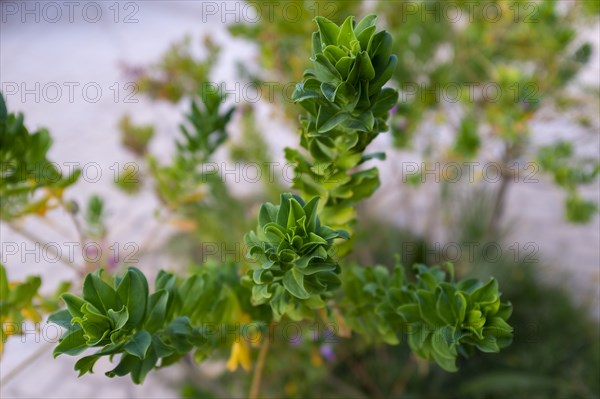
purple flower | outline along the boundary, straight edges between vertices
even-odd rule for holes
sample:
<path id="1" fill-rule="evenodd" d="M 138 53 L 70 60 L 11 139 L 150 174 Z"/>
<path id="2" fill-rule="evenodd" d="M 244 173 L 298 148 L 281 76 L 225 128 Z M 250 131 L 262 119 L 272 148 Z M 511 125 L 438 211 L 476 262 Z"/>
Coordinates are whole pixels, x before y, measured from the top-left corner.
<path id="1" fill-rule="evenodd" d="M 295 347 L 297 347 L 301 345 L 303 340 L 301 334 L 297 334 L 289 339 L 289 345 Z"/>
<path id="2" fill-rule="evenodd" d="M 324 344 L 320 346 L 320 352 L 321 354 L 327 361 L 332 362 L 336 359 L 335 353 L 332 346 L 328 344 Z"/>

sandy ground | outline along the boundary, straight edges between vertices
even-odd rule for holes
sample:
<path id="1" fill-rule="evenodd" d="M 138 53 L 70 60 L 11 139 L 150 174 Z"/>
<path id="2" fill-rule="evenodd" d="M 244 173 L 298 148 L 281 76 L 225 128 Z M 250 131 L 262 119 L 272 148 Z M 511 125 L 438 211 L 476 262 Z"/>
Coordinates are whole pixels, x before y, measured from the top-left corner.
<path id="1" fill-rule="evenodd" d="M 137 103 L 128 102 L 126 81 L 118 65 L 125 61 L 130 64 L 145 65 L 157 59 L 172 42 L 187 34 L 196 39 L 209 32 L 223 47 L 222 57 L 213 77 L 214 81 L 231 80 L 235 73 L 235 61 L 251 62 L 255 54 L 254 46 L 228 37 L 221 13 L 213 15 L 206 3 L 223 4 L 219 2 L 178 2 L 142 1 L 114 5 L 113 2 L 82 3 L 73 10 L 71 23 L 68 7 L 62 2 L 58 2 L 62 15 L 57 19 L 56 11 L 39 2 L 2 2 L 2 24 L 0 32 L 0 79 L 4 90 L 17 90 L 7 100 L 11 109 L 25 112 L 29 127 L 45 126 L 51 131 L 55 141 L 49 157 L 63 165 L 73 162 L 88 166 L 88 180 L 69 192 L 73 198 L 83 200 L 93 193 L 101 193 L 108 201 L 110 209 L 111 240 L 119 244 L 142 241 L 155 223 L 151 216 L 156 203 L 152 195 L 143 196 L 134 203 L 115 189 L 112 184 L 115 161 L 121 165 L 132 159 L 119 144 L 117 121 L 123 113 L 130 113 L 136 122 L 153 122 L 159 135 L 152 145 L 152 151 L 159 154 L 169 154 L 181 113 L 163 104 L 153 104 L 136 95 L 132 97 Z M 538 184 L 517 183 L 509 190 L 506 221 L 511 227 L 511 237 L 521 244 L 535 242 L 543 259 L 548 261 L 548 276 L 559 280 L 567 271 L 575 291 L 590 293 L 597 305 L 600 250 L 600 217 L 583 227 L 564 223 L 562 194 L 542 178 Z M 107 398 L 130 397 L 173 397 L 174 391 L 162 381 L 177 376 L 177 368 L 152 374 L 142 387 L 135 386 L 126 379 L 107 380 L 103 374 L 111 365 L 98 363 L 95 374 L 76 379 L 72 369 L 74 358 L 63 357 L 52 361 L 48 343 L 55 335 L 43 323 L 41 334 L 28 334 L 23 340 L 13 339 L 8 344 L 0 368 L 2 397 L 88 397 Z M 431 208 L 426 191 L 409 195 L 409 205 L 397 206 L 408 197 L 392 190 L 383 201 L 387 218 L 391 209 L 398 209 L 393 214 L 398 223 L 418 226 Z M 14 280 L 35 273 L 45 276 L 45 290 L 49 290 L 59 281 L 73 276 L 73 272 L 57 263 L 41 260 L 21 262 L 16 254 L 6 259 L 9 274 Z M 75 239 L 74 230 L 57 222 L 52 227 L 29 220 L 25 226 L 52 243 Z M 260 119 L 265 126 L 278 132 L 272 148 L 277 152 L 293 138 L 293 129 L 270 117 L 267 105 L 259 107 Z M 397 184 L 395 172 L 401 159 L 389 153 L 386 163 L 379 163 L 384 184 Z M 595 40 L 596 51 L 592 64 L 585 72 L 585 81 L 598 82 L 598 26 L 584 34 Z M 3 224 L 0 230 L 2 244 L 32 245 L 19 235 Z M 558 134 L 574 127 L 558 123 L 547 126 L 542 123 L 536 127 L 536 137 L 542 141 L 547 133 Z M 38 351 L 44 354 L 18 374 L 13 375 L 16 367 Z M 588 147 L 593 156 L 598 156 L 598 137 L 594 137 Z M 596 185 L 585 193 L 599 202 L 600 196 Z M 384 137 L 373 146 L 389 150 L 389 139 Z M 23 14 L 23 6 L 35 10 L 36 4 L 39 9 L 32 14 Z M 51 219 L 58 221 L 64 216 L 57 212 Z M 235 10 L 235 2 L 227 2 L 230 10 Z"/>

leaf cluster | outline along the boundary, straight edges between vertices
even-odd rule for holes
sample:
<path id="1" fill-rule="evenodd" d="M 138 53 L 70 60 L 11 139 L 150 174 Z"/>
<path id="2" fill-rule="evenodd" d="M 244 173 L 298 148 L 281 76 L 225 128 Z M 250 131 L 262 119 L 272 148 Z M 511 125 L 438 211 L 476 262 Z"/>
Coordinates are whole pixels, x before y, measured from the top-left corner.
<path id="1" fill-rule="evenodd" d="M 456 360 L 459 354 L 469 356 L 476 349 L 485 352 L 497 352 L 511 343 L 513 328 L 506 322 L 512 311 L 512 304 L 501 302 L 497 281 L 493 278 L 486 283 L 474 278 L 454 281 L 453 265 L 448 264 L 449 274 L 438 267 L 415 266 L 417 282 L 413 283 L 406 281 L 403 267 L 397 266 L 391 273 L 387 268 L 380 266 L 370 268 L 350 267 L 345 269 L 343 276 L 345 303 L 348 308 L 347 323 L 357 332 L 390 344 L 399 344 L 399 334 L 407 335 L 410 348 L 422 358 L 435 361 L 447 371 L 457 371 Z"/>
<path id="2" fill-rule="evenodd" d="M 70 288 L 70 282 L 64 282 L 60 284 L 55 294 L 47 297 L 42 297 L 39 292 L 42 281 L 39 276 L 29 276 L 23 281 L 9 281 L 4 265 L 0 264 L 0 321 L 1 325 L 0 334 L 0 356 L 2 355 L 6 341 L 11 335 L 22 334 L 24 322 L 29 321 L 36 323 L 41 322 L 42 318 L 41 312 L 49 312 L 58 309 L 58 296 Z"/>
<path id="3" fill-rule="evenodd" d="M 347 233 L 322 225 L 317 214 L 319 198 L 315 197 L 306 203 L 299 197 L 285 192 L 281 197 L 279 206 L 269 203 L 263 204 L 260 210 L 256 232 L 252 231 L 245 236 L 245 244 L 248 248 L 248 256 L 254 260 L 246 281 L 252 285 L 252 300 L 254 304 L 269 303 L 277 320 L 286 315 L 293 319 L 298 320 L 311 315 L 310 310 L 325 307 L 324 299 L 330 296 L 333 290 L 340 286 L 339 274 L 340 268 L 334 252 L 333 241 L 338 238 L 348 238 Z"/>
<path id="4" fill-rule="evenodd" d="M 582 198 L 578 191 L 578 186 L 588 185 L 596 181 L 600 172 L 600 164 L 597 159 L 576 157 L 572 144 L 564 141 L 560 141 L 552 145 L 541 147 L 538 153 L 538 159 L 540 166 L 543 171 L 552 175 L 556 184 L 567 192 L 567 197 L 565 201 L 566 209 L 566 216 L 569 221 L 577 223 L 587 223 L 598 211 L 598 207 L 597 203 Z"/>
<path id="5" fill-rule="evenodd" d="M 62 354 L 77 355 L 92 347 L 101 349 L 76 361 L 75 368 L 82 375 L 93 370 L 94 364 L 103 356 L 113 357 L 121 355 L 117 366 L 105 374 L 110 377 L 129 375 L 135 383 L 142 383 L 147 373 L 156 367 L 163 367 L 176 362 L 192 350 L 196 359 L 201 360 L 219 343 L 208 337 L 207 330 L 201 326 L 203 321 L 232 322 L 240 315 L 230 310 L 240 307 L 227 286 L 219 285 L 215 278 L 217 274 L 194 273 L 184 280 L 178 280 L 173 274 L 160 271 L 155 280 L 155 291 L 150 294 L 147 280 L 143 273 L 135 268 L 129 268 L 124 275 L 113 278 L 105 277 L 101 270 L 87 275 L 84 281 L 82 297 L 67 292 L 61 296 L 67 308 L 51 315 L 49 320 L 67 329 L 54 351 L 55 357 Z M 217 287 L 223 294 L 214 294 Z"/>
<path id="6" fill-rule="evenodd" d="M 0 194 L 2 198 L 0 205 L 2 219 L 9 220 L 30 213 L 44 214 L 50 206 L 50 200 L 54 197 L 60 198 L 64 189 L 76 182 L 80 174 L 79 170 L 74 170 L 70 176 L 62 176 L 61 172 L 47 157 L 47 153 L 53 142 L 47 129 L 40 129 L 34 132 L 30 132 L 24 123 L 24 117 L 22 113 L 16 114 L 8 112 L 4 99 L 0 92 Z M 37 190 L 43 188 L 47 189 L 45 194 L 40 198 L 32 199 Z"/>
<path id="7" fill-rule="evenodd" d="M 306 112 L 301 118 L 301 146 L 309 152 L 310 158 L 296 150 L 286 148 L 286 158 L 296 166 L 296 175 L 293 186 L 309 196 L 318 195 L 323 198 L 325 211 L 322 215 L 325 222 L 337 228 L 347 228 L 354 218 L 353 204 L 371 195 L 379 185 L 377 168 L 351 172 L 353 168 L 374 157 L 382 158 L 384 154 L 362 155 L 368 144 L 380 133 L 388 129 L 386 122 L 390 109 L 397 103 L 398 95 L 397 90 L 382 87 L 391 77 L 397 63 L 397 57 L 392 54 L 391 35 L 384 31 L 376 32 L 375 15 L 369 15 L 356 25 L 353 17 L 348 17 L 341 26 L 323 17 L 315 17 L 319 32 L 313 33 L 311 59 L 313 66 L 305 71 L 304 78 L 292 95 L 292 99 L 300 104 Z"/>

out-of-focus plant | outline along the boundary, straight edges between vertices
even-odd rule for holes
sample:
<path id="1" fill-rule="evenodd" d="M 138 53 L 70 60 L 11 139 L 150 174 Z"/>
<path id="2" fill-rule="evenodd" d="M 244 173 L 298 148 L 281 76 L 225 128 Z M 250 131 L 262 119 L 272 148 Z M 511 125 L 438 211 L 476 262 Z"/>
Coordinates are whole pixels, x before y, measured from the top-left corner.
<path id="1" fill-rule="evenodd" d="M 265 72 L 258 74 L 253 71 L 244 70 L 244 74 L 249 74 L 252 81 L 260 84 L 268 82 L 269 88 L 277 96 L 273 99 L 276 104 L 282 104 L 286 114 L 292 117 L 296 117 L 298 113 L 298 108 L 294 106 L 287 89 L 290 83 L 300 81 L 307 66 L 307 59 L 303 55 L 311 51 L 310 37 L 314 27 L 313 19 L 318 16 L 323 16 L 340 25 L 348 16 L 357 14 L 360 10 L 361 1 L 352 0 L 337 2 L 333 2 L 325 0 L 294 0 L 286 2 L 284 10 L 296 10 L 288 12 L 284 11 L 287 18 L 268 16 L 267 12 L 274 4 L 266 0 L 261 0 L 254 3 L 258 9 L 265 13 L 265 17 L 251 23 L 244 22 L 233 24 L 229 27 L 229 31 L 233 36 L 248 39 L 257 43 L 259 47 L 259 62 Z"/>
<path id="2" fill-rule="evenodd" d="M 346 317 L 348 325 L 373 340 L 394 344 L 399 342 L 398 330 L 407 334 L 409 347 L 422 358 L 436 361 L 446 371 L 456 371 L 456 359 L 459 354 L 471 356 L 476 348 L 484 352 L 497 352 L 512 342 L 512 327 L 506 322 L 512 311 L 511 303 L 501 303 L 497 280 L 492 279 L 485 284 L 475 278 L 455 282 L 453 265 L 448 264 L 450 281 L 446 281 L 446 273 L 438 267 L 428 268 L 422 265 L 416 265 L 417 284 L 406 283 L 403 267 L 396 267 L 391 274 L 387 268 L 378 266 L 372 268 L 350 267 L 344 275 L 344 296 L 342 306 L 346 305 L 353 312 Z"/>
<path id="3" fill-rule="evenodd" d="M 133 153 L 138 156 L 144 156 L 147 152 L 149 143 L 154 135 L 154 127 L 150 125 L 141 126 L 132 124 L 130 116 L 126 115 L 119 122 L 119 126 L 121 133 L 121 141 L 124 146 Z"/>
<path id="4" fill-rule="evenodd" d="M 349 14 L 358 15 L 372 5 L 384 18 L 383 22 L 394 40 L 393 53 L 398 55 L 398 64 L 391 81 L 400 91 L 399 101 L 392 111 L 390 126 L 395 145 L 402 149 L 409 148 L 421 153 L 425 167 L 404 177 L 407 182 L 417 185 L 424 181 L 425 170 L 439 170 L 441 180 L 453 178 L 442 174 L 444 167 L 434 168 L 436 164 L 456 163 L 483 160 L 485 164 L 493 162 L 500 167 L 502 179 L 497 185 L 496 209 L 489 222 L 490 233 L 497 234 L 510 182 L 529 175 L 533 166 L 538 173 L 536 152 L 543 150 L 532 143 L 530 124 L 536 119 L 545 118 L 544 110 L 554 106 L 561 118 L 576 113 L 577 109 L 589 102 L 598 103 L 597 95 L 586 94 L 584 89 L 572 94 L 567 90 L 591 55 L 592 45 L 577 41 L 577 27 L 591 15 L 598 15 L 598 7 L 587 1 L 564 4 L 555 1 L 533 2 L 517 0 L 462 2 L 395 0 L 375 3 L 353 1 L 332 3 L 329 18 L 340 24 Z M 285 19 L 273 21 L 262 20 L 252 26 L 240 22 L 229 29 L 234 34 L 256 42 L 261 52 L 261 64 L 268 74 L 287 82 L 295 80 L 306 61 L 298 60 L 297 48 L 309 48 L 311 9 L 329 7 L 318 2 L 301 2 L 299 20 L 289 25 Z M 596 212 L 595 207 L 578 193 L 577 183 L 570 188 L 558 184 L 567 191 L 566 218 L 573 222 L 587 222 Z M 443 130 L 449 130 L 452 136 L 450 144 L 436 134 Z M 584 117 L 581 124 L 590 130 L 598 127 Z M 288 62 L 274 62 L 280 54 Z M 480 166 L 476 171 L 478 177 L 484 172 Z M 571 162 L 579 162 L 574 151 Z M 272 34 L 278 40 L 264 40 Z M 498 155 L 489 159 L 489 153 Z"/>
<path id="5" fill-rule="evenodd" d="M 549 107 L 558 107 L 562 118 L 566 111 L 577 109 L 577 100 L 566 106 L 567 86 L 590 59 L 591 43 L 577 43 L 576 26 L 593 10 L 584 6 L 584 2 L 571 3 L 562 11 L 560 2 L 493 1 L 463 2 L 456 3 L 456 11 L 464 24 L 450 17 L 444 1 L 398 1 L 377 3 L 377 9 L 386 15 L 389 28 L 394 40 L 394 51 L 400 56 L 394 79 L 403 94 L 390 124 L 397 146 L 413 146 L 413 133 L 429 128 L 430 121 L 449 127 L 453 133 L 454 141 L 451 145 L 441 144 L 434 134 L 421 150 L 427 163 L 469 161 L 482 158 L 487 150 L 500 154 L 495 158 L 485 160 L 500 165 L 502 177 L 497 189 L 496 210 L 490 219 L 490 229 L 497 231 L 509 183 L 529 172 L 517 171 L 530 160 L 536 161 L 535 152 L 545 150 L 532 144 L 530 123 Z M 576 187 L 580 182 L 575 179 L 568 186 L 557 184 L 567 190 L 566 218 L 574 222 L 588 222 L 596 209 L 577 194 Z M 498 12 L 492 17 L 485 11 L 493 8 Z M 573 152 L 569 162 L 579 162 Z"/>
<path id="6" fill-rule="evenodd" d="M 595 158 L 575 158 L 573 153 L 574 149 L 571 143 L 562 141 L 550 146 L 542 147 L 538 153 L 538 157 L 541 168 L 546 172 L 552 174 L 556 184 L 562 187 L 567 191 L 568 195 L 566 203 L 567 218 L 573 222 L 584 223 L 589 220 L 598 210 L 598 205 L 581 197 L 577 191 L 578 186 L 588 184 L 594 183 L 600 171 L 600 165 Z"/>
<path id="7" fill-rule="evenodd" d="M 189 36 L 178 42 L 173 44 L 169 50 L 164 54 L 159 63 L 152 65 L 147 68 L 142 68 L 130 66 L 125 67 L 126 73 L 136 80 L 138 90 L 153 99 L 160 99 L 175 103 L 185 97 L 196 94 L 209 79 L 209 74 L 221 49 L 207 36 L 203 42 L 207 54 L 205 58 L 200 60 L 194 55 L 191 46 L 192 42 Z"/>
<path id="8" fill-rule="evenodd" d="M 39 289 L 43 280 L 38 276 L 29 276 L 23 281 L 9 281 L 4 265 L 0 264 L 0 321 L 1 325 L 0 334 L 0 357 L 4 350 L 4 344 L 11 335 L 19 335 L 23 333 L 23 328 L 26 322 L 34 323 L 35 329 L 39 328 L 39 324 L 42 320 L 43 314 L 55 311 L 60 307 L 59 300 L 59 295 L 68 290 L 71 286 L 70 282 L 65 282 L 61 283 L 54 294 L 50 296 L 40 296 Z"/>
<path id="9" fill-rule="evenodd" d="M 63 191 L 69 186 L 75 183 L 80 175 L 80 170 L 75 170 L 68 176 L 63 176 L 60 170 L 47 157 L 47 153 L 53 143 L 49 133 L 46 129 L 41 129 L 31 133 L 24 124 L 24 118 L 23 114 L 8 113 L 3 97 L 0 93 L 0 165 L 1 169 L 0 192 L 2 199 L 0 203 L 0 218 L 9 221 L 28 214 L 44 215 L 49 209 L 57 207 L 62 200 Z"/>

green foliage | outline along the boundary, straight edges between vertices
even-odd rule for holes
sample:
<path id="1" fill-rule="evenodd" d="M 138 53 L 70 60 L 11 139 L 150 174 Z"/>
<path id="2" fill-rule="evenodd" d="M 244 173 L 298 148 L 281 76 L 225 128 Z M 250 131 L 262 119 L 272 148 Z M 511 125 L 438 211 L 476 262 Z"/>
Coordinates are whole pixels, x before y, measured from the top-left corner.
<path id="1" fill-rule="evenodd" d="M 596 21 L 598 7 L 597 1 L 563 3 L 554 1 L 535 2 L 482 0 L 476 3 L 460 2 L 454 4 L 459 21 L 445 0 L 419 1 L 417 0 L 377 1 L 374 9 L 385 17 L 386 28 L 393 39 L 392 52 L 398 56 L 397 65 L 391 79 L 402 95 L 388 123 L 396 146 L 421 151 L 426 161 L 445 163 L 482 157 L 481 149 L 497 145 L 505 149 L 500 159 L 508 167 L 537 150 L 529 140 L 531 119 L 540 117 L 538 111 L 553 105 L 560 106 L 557 117 L 575 119 L 570 114 L 591 102 L 597 107 L 598 96 L 587 97 L 585 89 L 573 94 L 564 90 L 589 61 L 592 53 L 592 44 L 577 40 L 578 26 Z M 261 64 L 267 74 L 285 82 L 296 81 L 307 62 L 299 58 L 300 49 L 308 50 L 311 45 L 309 20 L 313 10 L 329 11 L 325 16 L 342 25 L 346 16 L 359 14 L 372 6 L 360 1 L 347 1 L 332 3 L 313 1 L 293 1 L 295 8 L 302 10 L 301 17 L 293 24 L 279 18 L 250 25 L 242 24 L 231 25 L 232 34 L 252 39 L 261 51 Z M 345 184 L 344 177 L 327 168 L 327 164 L 308 163 L 294 151 L 290 151 L 287 158 L 296 163 L 301 177 L 293 185 L 308 195 L 321 195 L 324 204 L 330 204 L 324 193 L 316 192 L 326 183 L 334 187 Z M 449 130 L 456 137 L 449 147 L 432 132 L 430 143 L 422 147 L 422 140 L 412 140 L 416 133 L 431 129 L 432 123 Z M 339 215 L 330 218 L 324 214 L 323 218 L 330 226 L 349 229 L 344 223 L 352 221 L 351 208 L 340 209 Z M 333 57 L 327 68 L 319 67 L 320 74 L 330 73 L 324 83 L 335 82 L 337 70 L 333 70 L 343 53 L 332 53 L 334 46 L 325 54 Z M 584 221 L 593 208 L 590 202 L 579 209 Z M 310 84 L 304 95 L 317 95 L 321 88 Z M 584 115 L 578 118 L 594 134 L 588 117 Z M 417 185 L 418 175 L 412 174 L 405 180 L 411 185 Z M 567 219 L 573 221 L 573 207 L 567 204 Z M 332 24 L 327 24 L 331 39 L 337 33 Z M 325 92 L 331 97 L 335 91 L 328 84 Z M 374 187 L 376 182 L 374 171 L 369 181 Z M 488 15 L 486 10 L 497 10 L 497 15 Z M 347 59 L 338 66 L 346 68 Z"/>
<path id="2" fill-rule="evenodd" d="M 106 235 L 106 228 L 105 223 L 106 213 L 104 201 L 97 195 L 92 195 L 88 201 L 85 212 L 86 232 L 90 237 L 101 239 Z"/>
<path id="3" fill-rule="evenodd" d="M 259 213 L 257 230 L 247 234 L 243 240 L 248 248 L 248 255 L 256 261 L 248 275 L 247 281 L 252 283 L 252 301 L 256 304 L 269 303 L 277 320 L 286 315 L 295 320 L 311 316 L 310 309 L 319 309 L 325 306 L 324 299 L 331 296 L 332 291 L 340 285 L 339 275 L 340 267 L 335 257 L 333 242 L 336 238 L 349 238 L 346 232 L 334 230 L 321 224 L 317 215 L 318 197 L 314 197 L 307 204 L 299 197 L 287 193 L 281 195 L 280 205 L 276 206 L 270 203 L 263 204 Z"/>
<path id="4" fill-rule="evenodd" d="M 410 348 L 422 358 L 435 361 L 446 371 L 457 371 L 456 360 L 459 354 L 470 356 L 476 348 L 484 352 L 498 352 L 512 341 L 512 327 L 506 322 L 512 311 L 511 303 L 501 303 L 497 280 L 491 279 L 487 284 L 475 279 L 468 279 L 456 282 L 452 265 L 448 263 L 449 281 L 445 272 L 438 267 L 427 268 L 423 265 L 416 265 L 417 283 L 408 283 L 405 279 L 403 267 L 398 266 L 390 273 L 387 268 L 379 266 L 371 268 L 350 267 L 346 269 L 343 277 L 345 298 L 351 311 L 346 318 L 347 323 L 354 329 L 372 339 L 378 339 L 390 344 L 397 344 L 400 331 L 407 335 Z"/>
<path id="5" fill-rule="evenodd" d="M 215 339 L 215 333 L 211 338 L 202 324 L 206 322 L 231 323 L 239 319 L 239 303 L 219 274 L 215 271 L 192 274 L 184 280 L 178 280 L 173 274 L 162 271 L 156 276 L 154 293 L 150 294 L 146 278 L 142 272 L 135 268 L 129 268 L 122 277 L 110 278 L 104 276 L 100 270 L 86 276 L 81 297 L 68 293 L 61 296 L 68 308 L 52 314 L 49 320 L 67 329 L 54 351 L 55 357 L 62 354 L 77 355 L 91 348 L 101 348 L 93 354 L 80 358 L 74 368 L 82 375 L 93 371 L 94 364 L 103 356 L 121 355 L 117 366 L 105 374 L 110 377 L 130 375 L 136 384 L 142 383 L 147 373 L 156 367 L 161 367 L 174 363 L 193 350 L 195 358 L 202 359 L 213 349 L 224 342 Z"/>
<path id="6" fill-rule="evenodd" d="M 275 95 L 274 102 L 284 110 L 287 116 L 295 119 L 298 114 L 298 108 L 290 100 L 287 90 L 287 85 L 291 82 L 299 82 L 307 65 L 307 59 L 305 55 L 311 50 L 311 34 L 314 29 L 314 16 L 321 15 L 326 17 L 337 23 L 342 23 L 348 16 L 354 15 L 361 10 L 361 0 L 348 0 L 337 2 L 332 2 L 328 0 L 287 0 L 285 4 L 284 10 L 295 10 L 296 15 L 289 14 L 290 18 L 261 18 L 251 23 L 242 22 L 229 25 L 228 29 L 233 36 L 248 39 L 255 43 L 259 50 L 259 60 L 262 67 L 260 73 L 254 73 L 242 64 L 240 66 L 244 74 L 249 76 L 253 82 L 268 82 Z M 273 4 L 268 0 L 260 0 L 253 3 L 266 14 Z"/>
<path id="7" fill-rule="evenodd" d="M 134 125 L 131 121 L 129 115 L 124 115 L 119 122 L 119 127 L 121 134 L 121 141 L 123 145 L 126 148 L 134 154 L 138 156 L 142 156 L 146 154 L 148 149 L 148 145 L 154 135 L 154 127 L 151 125 Z"/>
<path id="8" fill-rule="evenodd" d="M 204 60 L 197 60 L 193 55 L 191 49 L 191 39 L 187 37 L 173 45 L 161 58 L 160 62 L 146 69 L 128 68 L 136 79 L 138 90 L 153 99 L 160 99 L 175 103 L 183 98 L 197 93 L 209 79 L 209 74 L 216 61 L 220 48 L 207 37 L 203 42 L 208 54 Z"/>
<path id="9" fill-rule="evenodd" d="M 294 186 L 301 194 L 282 193 L 279 205 L 263 203 L 258 216 L 258 227 L 244 236 L 250 262 L 206 262 L 204 248 L 200 249 L 204 265 L 182 279 L 161 270 L 156 277 L 153 294 L 142 271 L 130 267 L 123 276 L 106 276 L 100 270 L 85 276 L 82 295 L 66 294 L 62 296 L 67 308 L 52 315 L 50 320 L 68 329 L 53 353 L 76 355 L 94 347 L 97 351 L 78 360 L 74 367 L 82 375 L 91 371 L 99 358 L 106 356 L 119 362 L 114 369 L 106 373 L 108 377 L 131 375 L 133 382 L 141 384 L 150 370 L 172 364 L 191 352 L 199 362 L 218 349 L 232 348 L 227 367 L 233 371 L 240 363 L 247 369 L 251 368 L 248 344 L 235 338 L 235 334 L 213 335 L 204 328 L 207 323 L 236 331 L 249 321 L 262 326 L 286 318 L 296 321 L 313 320 L 317 313 L 324 320 L 333 317 L 343 328 L 345 318 L 354 330 L 390 344 L 398 343 L 401 336 L 409 333 L 408 344 L 421 357 L 438 362 L 446 370 L 454 371 L 457 354 L 468 355 L 476 349 L 493 353 L 509 343 L 512 330 L 505 321 L 509 314 L 509 305 L 501 305 L 495 280 L 485 284 L 475 280 L 455 282 L 451 272 L 449 283 L 442 269 L 419 266 L 417 283 L 408 283 L 399 268 L 390 274 L 384 267 L 369 268 L 345 267 L 339 257 L 350 250 L 347 240 L 356 218 L 355 204 L 371 195 L 379 185 L 378 169 L 361 170 L 362 164 L 372 158 L 384 159 L 384 154 L 364 154 L 367 146 L 387 128 L 388 115 L 399 99 L 396 89 L 383 88 L 393 74 L 398 59 L 392 53 L 391 34 L 376 31 L 375 16 L 369 15 L 356 25 L 352 16 L 339 25 L 323 17 L 317 17 L 318 32 L 313 34 L 312 68 L 308 69 L 293 96 L 302 106 L 300 150 L 286 149 L 286 158 L 297 166 Z M 186 125 L 182 125 L 173 161 L 163 167 L 151 154 L 146 155 L 149 173 L 166 213 L 185 217 L 183 223 L 195 239 L 210 237 L 220 242 L 248 229 L 243 207 L 230 193 L 218 172 L 203 169 L 227 138 L 227 127 L 234 109 L 222 110 L 225 98 L 216 92 L 198 88 L 199 81 L 190 93 L 179 82 L 165 97 L 175 101 L 194 93 Z M 104 204 L 93 196 L 85 216 L 92 235 L 104 236 Z M 148 132 L 132 146 L 140 154 L 146 154 Z M 461 145 L 474 148 L 473 132 L 468 130 Z M 340 332 L 340 336 L 349 336 L 349 331 Z"/>
<path id="10" fill-rule="evenodd" d="M 374 157 L 383 158 L 383 154 L 363 155 L 365 149 L 379 133 L 388 129 L 386 123 L 389 111 L 397 103 L 398 95 L 396 90 L 383 87 L 392 75 L 397 62 L 396 56 L 391 53 L 391 37 L 386 31 L 376 32 L 375 16 L 369 15 L 356 25 L 353 17 L 348 17 L 340 27 L 324 17 L 315 18 L 319 31 L 314 33 L 311 57 L 313 67 L 305 71 L 303 83 L 298 84 L 292 96 L 293 100 L 300 103 L 307 113 L 301 117 L 301 146 L 309 152 L 310 158 L 295 150 L 286 148 L 286 158 L 297 166 L 293 186 L 308 196 L 318 195 L 323 199 L 324 212 L 320 215 L 324 222 L 335 228 L 349 229 L 354 221 L 355 215 L 353 205 L 360 200 L 369 197 L 379 185 L 377 168 L 359 171 L 351 171 L 357 166 Z"/>
<path id="11" fill-rule="evenodd" d="M 0 264 L 0 320 L 1 324 L 0 335 L 0 356 L 4 349 L 4 345 L 9 336 L 15 334 L 20 334 L 22 329 L 22 324 L 24 320 L 30 320 L 36 322 L 41 321 L 41 316 L 35 308 L 35 299 L 38 294 L 38 290 L 41 284 L 41 278 L 38 276 L 30 276 L 23 282 L 10 285 L 4 265 Z"/>
<path id="12" fill-rule="evenodd" d="M 562 188 L 567 192 L 567 198 L 565 202 L 566 208 L 566 216 L 569 221 L 577 223 L 587 223 L 598 211 L 598 207 L 596 203 L 584 199 L 578 193 L 578 186 L 587 185 L 594 183 L 600 173 L 600 163 L 597 159 L 589 158 L 587 159 L 575 157 L 573 147 L 571 143 L 561 141 L 553 145 L 540 148 L 538 155 L 539 164 L 542 170 L 552 175 L 556 184 Z"/>
<path id="13" fill-rule="evenodd" d="M 181 124 L 180 129 L 184 138 L 176 143 L 177 152 L 171 165 L 160 166 L 154 157 L 149 156 L 148 161 L 151 175 L 154 179 L 156 188 L 160 198 L 169 208 L 175 209 L 184 204 L 196 202 L 204 197 L 205 193 L 202 189 L 202 183 L 214 182 L 218 184 L 219 178 L 215 175 L 215 171 L 205 171 L 199 170 L 210 158 L 214 152 L 224 141 L 227 137 L 226 126 L 230 120 L 234 111 L 233 107 L 221 112 L 221 107 L 225 99 L 221 94 L 211 91 L 198 93 L 198 98 L 191 100 L 191 108 L 187 118 L 191 125 L 191 129 Z"/>
<path id="14" fill-rule="evenodd" d="M 179 126 L 184 137 L 184 142 L 177 142 L 178 153 L 183 156 L 190 156 L 196 158 L 201 162 L 206 161 L 225 140 L 227 136 L 225 129 L 235 109 L 231 107 L 222 113 L 220 113 L 220 109 L 226 97 L 216 91 L 209 90 L 199 91 L 200 103 L 192 99 L 191 106 L 191 112 L 186 116 L 193 128 L 192 132 L 184 125 Z"/>
<path id="15" fill-rule="evenodd" d="M 61 283 L 54 295 L 47 297 L 43 297 L 38 293 L 42 282 L 40 276 L 28 276 L 23 282 L 9 281 L 4 265 L 0 263 L 0 321 L 1 325 L 0 332 L 0 356 L 2 355 L 6 341 L 12 335 L 22 334 L 25 320 L 37 323 L 41 322 L 42 318 L 41 312 L 49 312 L 58 309 L 58 296 L 70 288 L 70 282 Z"/>
<path id="16" fill-rule="evenodd" d="M 80 171 L 76 170 L 69 176 L 64 177 L 56 165 L 47 159 L 47 153 L 53 143 L 49 133 L 46 129 L 41 129 L 32 133 L 25 127 L 23 114 L 8 113 L 3 96 L 0 94 L 0 193 L 2 200 L 0 204 L 1 218 L 5 220 L 10 220 L 28 214 L 35 214 L 44 215 L 47 210 L 55 205 L 51 200 L 61 198 L 63 190 L 77 181 L 80 175 Z M 33 198 L 39 189 L 44 189 L 43 195 Z"/>

